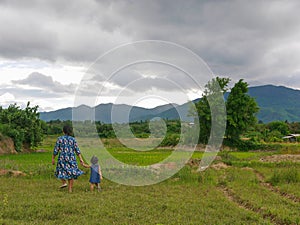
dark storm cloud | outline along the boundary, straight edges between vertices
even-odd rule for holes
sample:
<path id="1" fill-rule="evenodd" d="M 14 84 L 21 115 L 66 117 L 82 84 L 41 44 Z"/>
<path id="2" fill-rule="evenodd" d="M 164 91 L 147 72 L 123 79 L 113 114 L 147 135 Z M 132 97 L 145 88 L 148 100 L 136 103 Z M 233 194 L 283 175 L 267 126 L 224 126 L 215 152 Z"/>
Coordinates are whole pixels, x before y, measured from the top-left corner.
<path id="1" fill-rule="evenodd" d="M 122 34 L 117 31 L 113 30 L 109 32 L 101 28 L 101 23 L 104 19 L 101 12 L 107 11 L 106 4 L 98 4 L 92 0 L 72 2 L 60 1 L 26 1 L 12 1 L 0 1 L 0 18 L 2 25 L 0 28 L 0 50 L 3 57 L 14 59 L 23 58 L 38 58 L 53 61 L 61 59 L 78 62 L 90 62 L 96 59 L 104 51 L 108 50 L 116 44 L 122 43 L 127 40 Z"/>
<path id="2" fill-rule="evenodd" d="M 24 58 L 36 58 L 53 61 L 58 61 L 62 60 L 67 63 L 92 63 L 96 58 L 112 48 L 130 41 L 153 39 L 175 42 L 192 50 L 205 60 L 215 74 L 220 75 L 227 75 L 237 80 L 241 77 L 248 81 L 278 84 L 279 83 L 289 85 L 289 81 L 284 77 L 289 75 L 298 81 L 294 74 L 299 74 L 300 52 L 299 48 L 300 32 L 300 5 L 299 1 L 202 1 L 194 0 L 186 1 L 174 0 L 162 1 L 158 0 L 150 1 L 143 0 L 139 1 L 98 1 L 94 0 L 74 1 L 61 1 L 57 0 L 49 1 L 25 1 L 9 0 L 0 2 L 0 20 L 2 24 L 0 28 L 0 57 L 13 59 Z M 122 80 L 118 83 L 126 83 L 126 80 Z"/>

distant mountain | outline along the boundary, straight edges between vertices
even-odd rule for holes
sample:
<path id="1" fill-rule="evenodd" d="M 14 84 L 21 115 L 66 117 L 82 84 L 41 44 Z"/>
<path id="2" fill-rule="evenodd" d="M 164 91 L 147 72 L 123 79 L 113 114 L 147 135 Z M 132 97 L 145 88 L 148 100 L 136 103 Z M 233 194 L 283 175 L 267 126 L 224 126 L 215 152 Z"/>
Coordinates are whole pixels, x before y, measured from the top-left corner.
<path id="1" fill-rule="evenodd" d="M 260 121 L 266 122 L 275 121 L 277 120 L 284 121 L 286 120 L 290 122 L 296 121 L 300 121 L 300 90 L 296 90 L 289 88 L 281 86 L 265 85 L 266 86 L 249 87 L 249 95 L 255 98 L 260 108 L 260 110 L 257 116 Z"/>
<path id="2" fill-rule="evenodd" d="M 176 111 L 175 107 L 177 107 L 176 103 L 175 105 L 170 104 L 159 106 L 152 109 L 148 109 L 140 107 L 132 106 L 124 104 L 114 104 L 110 103 L 108 104 L 101 104 L 94 107 L 90 107 L 85 105 L 81 105 L 77 107 L 71 108 L 60 109 L 55 111 L 47 112 L 40 112 L 40 119 L 45 121 L 58 120 L 71 120 L 73 119 L 79 121 L 89 120 L 93 120 L 100 121 L 104 123 L 113 123 L 111 122 L 120 123 L 131 122 L 145 120 L 149 120 L 168 110 L 173 108 Z"/>
<path id="3" fill-rule="evenodd" d="M 159 117 L 167 119 L 178 119 L 181 114 L 181 120 L 188 121 L 192 121 L 193 119 L 187 116 L 190 106 L 188 102 L 182 105 L 168 104 L 149 109 L 133 106 L 134 107 L 124 104 L 117 104 L 115 105 L 110 103 L 108 104 L 101 104 L 93 108 L 88 106 L 83 105 L 73 108 L 67 108 L 49 112 L 40 112 L 40 118 L 45 121 L 56 120 L 72 120 L 72 111 L 73 111 L 75 120 L 93 120 L 100 121 L 104 123 L 110 123 L 114 122 L 121 123 L 145 120 L 149 120 L 155 117 Z M 287 120 L 291 122 L 294 121 L 300 121 L 300 90 L 295 90 L 281 86 L 265 85 L 266 86 L 249 87 L 249 95 L 255 98 L 260 108 L 257 118 L 265 123 L 278 120 L 284 121 Z"/>

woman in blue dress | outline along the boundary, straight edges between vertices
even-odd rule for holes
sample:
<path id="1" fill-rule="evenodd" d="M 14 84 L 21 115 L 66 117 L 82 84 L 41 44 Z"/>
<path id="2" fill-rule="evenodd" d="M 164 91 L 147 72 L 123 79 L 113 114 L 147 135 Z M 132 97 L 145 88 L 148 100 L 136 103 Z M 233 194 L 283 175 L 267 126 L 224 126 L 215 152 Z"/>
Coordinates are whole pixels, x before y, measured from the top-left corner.
<path id="1" fill-rule="evenodd" d="M 55 176 L 59 179 L 61 179 L 62 183 L 61 188 L 68 187 L 69 192 L 73 192 L 72 191 L 74 180 L 78 178 L 83 172 L 78 167 L 76 159 L 76 154 L 79 158 L 81 163 L 83 163 L 83 161 L 80 150 L 77 143 L 75 138 L 71 136 L 72 130 L 70 126 L 66 125 L 63 128 L 64 135 L 58 138 L 56 142 L 53 152 L 52 159 L 52 164 L 55 165 L 55 158 L 58 154 L 58 159 L 56 167 Z M 66 180 L 68 180 L 68 185 L 66 181 Z"/>

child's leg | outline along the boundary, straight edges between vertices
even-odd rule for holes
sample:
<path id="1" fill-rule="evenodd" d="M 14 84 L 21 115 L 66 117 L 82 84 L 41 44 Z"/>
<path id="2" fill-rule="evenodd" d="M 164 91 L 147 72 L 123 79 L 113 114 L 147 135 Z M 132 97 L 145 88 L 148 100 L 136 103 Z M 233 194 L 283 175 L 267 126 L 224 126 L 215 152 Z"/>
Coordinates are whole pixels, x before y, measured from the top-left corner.
<path id="1" fill-rule="evenodd" d="M 101 188 L 99 183 L 96 184 L 98 192 L 101 191 Z"/>
<path id="2" fill-rule="evenodd" d="M 94 191 L 94 184 L 92 183 L 90 183 L 90 190 L 91 192 Z"/>

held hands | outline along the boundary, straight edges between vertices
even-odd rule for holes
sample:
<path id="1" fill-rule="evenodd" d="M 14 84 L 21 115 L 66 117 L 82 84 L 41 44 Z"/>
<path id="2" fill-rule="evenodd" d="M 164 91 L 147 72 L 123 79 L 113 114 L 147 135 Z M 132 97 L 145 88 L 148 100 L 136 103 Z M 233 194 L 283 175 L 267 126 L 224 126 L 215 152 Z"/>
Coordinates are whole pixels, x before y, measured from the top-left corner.
<path id="1" fill-rule="evenodd" d="M 89 165 L 85 164 L 83 160 L 81 161 L 80 159 L 80 163 L 83 167 L 88 168 L 89 168 Z"/>
<path id="2" fill-rule="evenodd" d="M 82 155 L 79 155 L 80 163 L 83 167 L 84 164 L 84 161 L 81 156 Z"/>

